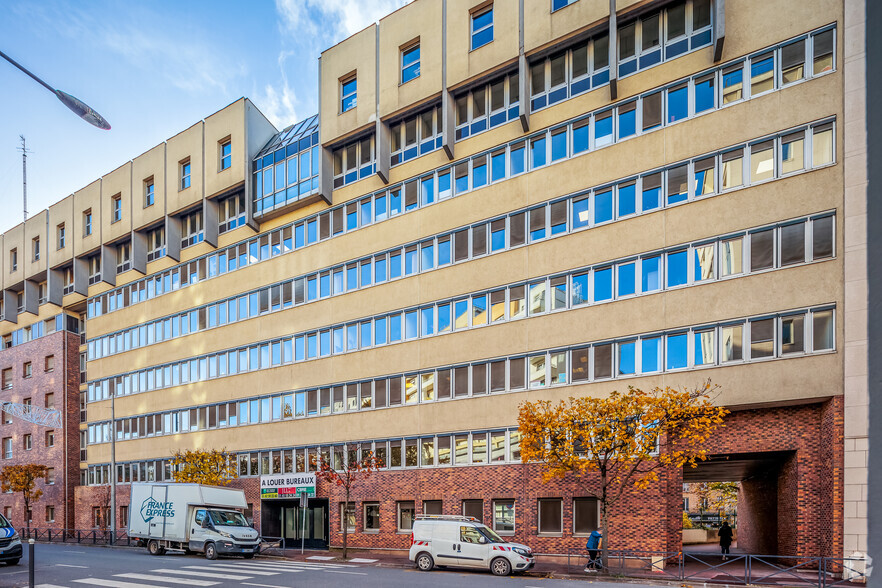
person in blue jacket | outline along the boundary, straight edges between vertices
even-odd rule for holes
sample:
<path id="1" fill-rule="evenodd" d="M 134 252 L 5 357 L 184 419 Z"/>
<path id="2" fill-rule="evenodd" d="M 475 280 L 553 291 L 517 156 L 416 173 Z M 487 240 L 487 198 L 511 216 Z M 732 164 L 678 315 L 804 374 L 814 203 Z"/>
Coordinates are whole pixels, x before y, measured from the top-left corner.
<path id="1" fill-rule="evenodd" d="M 602 547 L 602 534 L 599 529 L 595 529 L 589 536 L 586 542 L 586 547 L 589 556 L 589 560 L 585 570 L 587 572 L 597 572 L 602 566 L 599 556 L 599 552 Z"/>

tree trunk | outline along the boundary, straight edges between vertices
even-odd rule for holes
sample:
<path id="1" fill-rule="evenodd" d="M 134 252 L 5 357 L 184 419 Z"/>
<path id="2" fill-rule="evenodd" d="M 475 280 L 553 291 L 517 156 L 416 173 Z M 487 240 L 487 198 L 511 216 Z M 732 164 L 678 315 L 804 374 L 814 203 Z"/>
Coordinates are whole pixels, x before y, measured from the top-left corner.
<path id="1" fill-rule="evenodd" d="M 350 494 L 350 490 L 348 486 L 345 487 L 345 498 L 343 516 L 343 559 L 347 560 L 348 542 L 348 511 Z"/>
<path id="2" fill-rule="evenodd" d="M 30 521 L 28 516 L 29 510 L 29 499 L 26 493 L 23 494 L 24 502 L 24 526 L 28 531 L 29 536 L 29 529 Z"/>

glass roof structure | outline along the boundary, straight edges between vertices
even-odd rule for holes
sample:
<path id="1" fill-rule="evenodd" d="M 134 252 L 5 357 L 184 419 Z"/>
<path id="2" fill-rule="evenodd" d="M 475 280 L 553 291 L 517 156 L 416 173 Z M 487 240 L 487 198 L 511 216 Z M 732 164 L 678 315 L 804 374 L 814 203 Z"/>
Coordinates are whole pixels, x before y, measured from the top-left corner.
<path id="1" fill-rule="evenodd" d="M 291 145 L 296 145 L 291 151 L 301 151 L 318 142 L 317 132 L 318 130 L 318 115 L 316 114 L 288 127 L 274 136 L 254 158 L 256 160 L 279 149 L 283 149 Z M 300 140 L 305 140 L 307 145 L 299 146 Z"/>

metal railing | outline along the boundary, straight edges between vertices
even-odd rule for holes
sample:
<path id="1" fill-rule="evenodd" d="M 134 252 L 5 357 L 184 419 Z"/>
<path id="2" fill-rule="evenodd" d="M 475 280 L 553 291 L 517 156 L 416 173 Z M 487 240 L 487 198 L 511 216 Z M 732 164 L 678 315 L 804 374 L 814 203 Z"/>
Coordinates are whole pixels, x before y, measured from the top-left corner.
<path id="1" fill-rule="evenodd" d="M 786 584 L 790 586 L 804 586 L 812 588 L 832 588 L 838 586 L 863 586 L 866 582 L 865 561 L 861 559 L 812 556 L 743 554 L 731 554 L 723 561 L 721 554 L 705 553 L 624 550 L 609 550 L 606 566 L 601 565 L 599 555 L 596 564 L 599 573 L 613 576 L 646 579 L 652 578 L 656 579 L 737 585 L 762 584 Z M 585 550 L 567 550 L 567 572 L 572 573 L 586 566 L 590 560 Z"/>
<path id="2" fill-rule="evenodd" d="M 110 530 L 92 529 L 52 529 L 27 528 L 18 530 L 23 540 L 32 539 L 39 542 L 54 543 L 85 543 L 99 545 L 129 546 L 138 543 L 138 538 L 130 538 L 125 530 L 120 530 L 112 534 Z"/>

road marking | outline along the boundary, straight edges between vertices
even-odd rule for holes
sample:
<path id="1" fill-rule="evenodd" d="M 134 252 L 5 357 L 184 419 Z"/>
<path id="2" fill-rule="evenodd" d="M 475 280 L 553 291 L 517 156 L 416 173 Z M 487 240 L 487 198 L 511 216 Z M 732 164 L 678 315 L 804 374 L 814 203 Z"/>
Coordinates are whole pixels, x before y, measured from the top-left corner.
<path id="1" fill-rule="evenodd" d="M 43 583 L 45 584 L 40 584 L 35 586 L 35 588 L 65 588 L 67 587 L 56 585 L 51 584 L 47 584 Z"/>
<path id="2" fill-rule="evenodd" d="M 122 582 L 114 580 L 108 580 L 96 578 L 87 578 L 85 579 L 78 579 L 72 581 L 79 583 L 89 584 L 93 586 L 107 586 L 113 588 L 156 588 L 156 584 L 146 584 Z"/>
<path id="3" fill-rule="evenodd" d="M 227 574 L 214 574 L 206 572 L 201 572 L 176 569 L 155 569 L 149 571 L 162 574 L 177 574 L 227 580 L 243 580 L 252 579 L 252 576 Z"/>
<path id="4" fill-rule="evenodd" d="M 290 587 L 262 584 L 256 583 L 242 582 L 242 585 L 245 585 L 266 588 L 288 588 Z"/>
<path id="5" fill-rule="evenodd" d="M 324 570 L 330 573 L 338 573 L 354 575 L 369 575 L 366 573 L 337 570 L 333 570 L 327 569 L 329 570 Z"/>
<path id="6" fill-rule="evenodd" d="M 336 558 L 333 556 L 310 556 L 305 559 L 311 560 L 315 560 L 324 561 L 333 560 Z"/>
<path id="7" fill-rule="evenodd" d="M 185 566 L 186 569 L 215 570 L 237 572 L 241 572 L 264 576 L 277 575 L 281 572 L 278 571 L 265 571 L 262 569 L 249 567 L 244 570 L 242 566 L 238 566 L 234 564 L 214 564 L 206 566 Z"/>
<path id="8" fill-rule="evenodd" d="M 88 566 L 78 565 L 66 564 L 62 564 L 58 563 L 60 564 L 55 564 L 56 566 L 61 567 L 79 568 L 86 569 L 88 568 Z"/>
<path id="9" fill-rule="evenodd" d="M 147 574 L 133 573 L 126 573 L 124 574 L 117 574 L 113 577 L 119 577 L 140 580 L 146 580 L 169 583 L 184 584 L 207 587 L 216 585 L 221 582 L 200 580 L 188 578 L 177 578 L 166 576 L 160 576 Z"/>
<path id="10" fill-rule="evenodd" d="M 374 563 L 378 561 L 377 559 L 358 558 L 354 558 L 349 560 L 347 560 L 351 563 Z"/>

